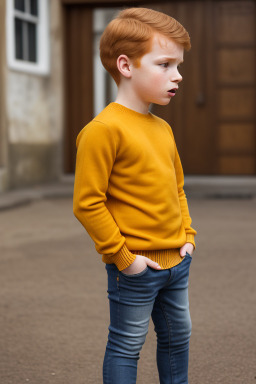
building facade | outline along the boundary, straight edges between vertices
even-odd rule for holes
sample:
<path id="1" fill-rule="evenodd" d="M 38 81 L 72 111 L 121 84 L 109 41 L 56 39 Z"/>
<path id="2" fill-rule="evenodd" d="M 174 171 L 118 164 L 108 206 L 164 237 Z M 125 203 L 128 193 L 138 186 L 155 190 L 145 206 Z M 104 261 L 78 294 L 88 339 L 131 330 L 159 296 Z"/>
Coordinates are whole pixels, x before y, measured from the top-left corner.
<path id="1" fill-rule="evenodd" d="M 185 60 L 181 70 L 184 80 L 181 84 L 178 95 L 173 99 L 168 107 L 153 106 L 152 111 L 166 119 L 173 128 L 186 175 L 255 175 L 256 171 L 256 8 L 254 0 L 208 0 L 204 1 L 174 0 L 163 1 L 77 0 L 0 0 L 0 191 L 53 181 L 66 173 L 73 173 L 75 165 L 75 138 L 84 125 L 115 97 L 116 86 L 101 65 L 98 52 L 99 38 L 107 23 L 119 9 L 128 6 L 144 6 L 165 12 L 176 18 L 185 26 L 191 36 L 192 50 L 185 54 Z"/>

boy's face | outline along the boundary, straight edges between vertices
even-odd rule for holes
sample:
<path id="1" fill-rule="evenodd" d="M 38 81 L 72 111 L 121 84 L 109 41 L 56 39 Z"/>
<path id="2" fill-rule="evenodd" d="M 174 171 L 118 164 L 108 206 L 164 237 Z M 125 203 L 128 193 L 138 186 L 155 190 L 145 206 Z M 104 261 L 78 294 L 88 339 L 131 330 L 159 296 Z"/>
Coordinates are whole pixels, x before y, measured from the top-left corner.
<path id="1" fill-rule="evenodd" d="M 151 51 L 144 55 L 140 60 L 140 65 L 137 69 L 133 64 L 131 67 L 131 74 L 130 85 L 135 97 L 146 106 L 148 106 L 152 103 L 163 105 L 167 105 L 175 94 L 178 88 L 178 84 L 182 79 L 178 69 L 179 66 L 183 61 L 184 50 L 182 46 L 174 41 L 162 35 L 155 34 L 153 38 Z"/>

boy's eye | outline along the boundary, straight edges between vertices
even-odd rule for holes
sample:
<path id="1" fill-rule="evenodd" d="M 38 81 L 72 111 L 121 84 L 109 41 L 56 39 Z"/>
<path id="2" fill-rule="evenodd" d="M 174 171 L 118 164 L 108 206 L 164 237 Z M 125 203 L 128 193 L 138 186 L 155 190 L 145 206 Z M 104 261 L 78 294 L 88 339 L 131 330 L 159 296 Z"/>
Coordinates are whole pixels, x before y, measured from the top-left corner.
<path id="1" fill-rule="evenodd" d="M 159 65 L 165 68 L 167 68 L 169 64 L 168 62 L 164 63 L 162 63 Z"/>

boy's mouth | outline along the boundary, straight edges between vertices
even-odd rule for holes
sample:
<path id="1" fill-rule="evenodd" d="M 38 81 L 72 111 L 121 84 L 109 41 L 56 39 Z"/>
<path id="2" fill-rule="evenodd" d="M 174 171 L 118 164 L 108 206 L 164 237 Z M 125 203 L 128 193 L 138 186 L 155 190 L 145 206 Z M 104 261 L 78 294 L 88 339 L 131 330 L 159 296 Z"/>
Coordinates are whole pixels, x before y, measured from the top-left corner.
<path id="1" fill-rule="evenodd" d="M 168 90 L 169 97 L 170 95 L 171 97 L 175 95 L 177 89 L 175 88 Z"/>

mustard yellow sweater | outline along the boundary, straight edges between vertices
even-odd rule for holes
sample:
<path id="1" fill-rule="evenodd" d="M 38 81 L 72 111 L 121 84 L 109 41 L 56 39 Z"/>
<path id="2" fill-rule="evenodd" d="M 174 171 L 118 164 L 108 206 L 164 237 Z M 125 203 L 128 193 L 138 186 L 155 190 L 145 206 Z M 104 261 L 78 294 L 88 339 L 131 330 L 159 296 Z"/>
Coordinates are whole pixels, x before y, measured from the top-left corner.
<path id="1" fill-rule="evenodd" d="M 191 222 L 186 197 L 183 189 L 184 179 L 182 167 L 171 128 L 164 120 L 150 113 L 145 115 L 134 111 L 116 103 L 110 103 L 104 110 L 82 129 L 77 138 L 77 153 L 74 192 L 74 214 L 85 228 L 95 243 L 96 251 L 101 254 L 104 263 L 114 263 L 120 271 L 129 266 L 135 259 L 137 254 L 145 256 L 157 262 L 164 270 L 180 263 L 182 258 L 179 254 L 179 248 L 187 242 L 194 244 L 195 231 L 191 226 Z"/>

